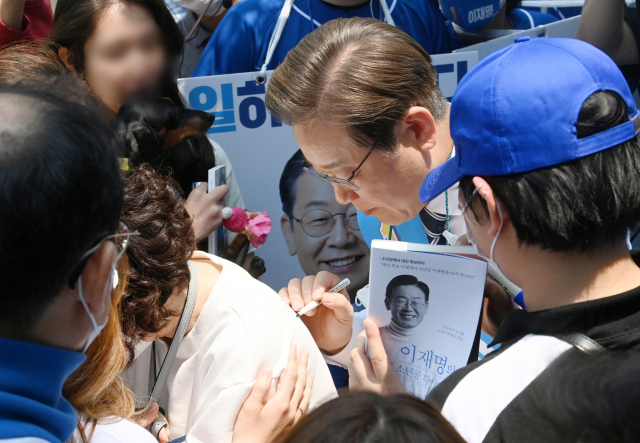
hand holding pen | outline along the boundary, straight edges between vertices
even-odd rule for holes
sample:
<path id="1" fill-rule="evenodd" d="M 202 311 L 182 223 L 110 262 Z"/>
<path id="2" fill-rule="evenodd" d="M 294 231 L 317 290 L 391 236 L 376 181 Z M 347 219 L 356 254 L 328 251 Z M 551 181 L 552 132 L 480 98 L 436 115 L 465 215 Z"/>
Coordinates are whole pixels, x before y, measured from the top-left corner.
<path id="1" fill-rule="evenodd" d="M 336 293 L 328 292 L 342 282 L 339 276 L 323 271 L 316 275 L 308 276 L 303 279 L 293 279 L 286 288 L 280 290 L 279 295 L 297 314 L 312 301 L 320 302 L 321 304 L 300 317 L 311 333 L 318 346 L 323 350 L 331 354 L 338 352 L 344 348 L 350 341 L 353 321 L 353 311 L 346 288 Z"/>

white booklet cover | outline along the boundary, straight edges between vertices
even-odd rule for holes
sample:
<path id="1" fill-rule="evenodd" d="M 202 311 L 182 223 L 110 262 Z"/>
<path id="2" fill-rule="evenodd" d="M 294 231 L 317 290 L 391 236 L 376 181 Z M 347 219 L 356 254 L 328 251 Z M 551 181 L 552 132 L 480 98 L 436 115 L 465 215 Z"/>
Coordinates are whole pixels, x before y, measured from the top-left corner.
<path id="1" fill-rule="evenodd" d="M 373 320 L 380 329 L 381 337 L 390 360 L 408 393 L 424 399 L 433 388 L 455 370 L 466 365 L 469 359 L 478 325 L 482 304 L 487 266 L 486 262 L 458 254 L 476 255 L 475 247 L 468 246 L 440 246 L 391 241 L 373 240 L 371 251 L 368 318 Z"/>

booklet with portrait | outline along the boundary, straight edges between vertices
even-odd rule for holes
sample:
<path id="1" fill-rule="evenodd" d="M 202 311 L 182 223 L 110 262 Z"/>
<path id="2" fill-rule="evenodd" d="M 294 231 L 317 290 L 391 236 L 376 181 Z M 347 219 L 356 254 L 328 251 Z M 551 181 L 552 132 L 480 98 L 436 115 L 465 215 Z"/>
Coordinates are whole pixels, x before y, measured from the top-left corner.
<path id="1" fill-rule="evenodd" d="M 373 240 L 371 249 L 370 280 L 367 311 L 369 319 L 373 320 L 380 329 L 382 340 L 393 367 L 408 393 L 424 399 L 432 389 L 456 369 L 465 366 L 469 359 L 478 325 L 482 304 L 487 266 L 486 262 L 472 258 L 477 253 L 473 246 L 443 246 L 379 240 Z"/>

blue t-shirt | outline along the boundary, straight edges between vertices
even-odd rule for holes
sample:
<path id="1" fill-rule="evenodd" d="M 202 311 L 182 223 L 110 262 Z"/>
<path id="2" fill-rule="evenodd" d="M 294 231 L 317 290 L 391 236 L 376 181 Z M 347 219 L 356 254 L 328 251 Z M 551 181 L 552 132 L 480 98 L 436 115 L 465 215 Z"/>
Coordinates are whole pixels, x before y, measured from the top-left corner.
<path id="1" fill-rule="evenodd" d="M 243 0 L 231 8 L 219 25 L 210 40 L 193 74 L 194 77 L 258 71 L 265 60 L 268 44 L 285 0 Z M 330 7 L 319 0 L 296 0 L 267 69 L 272 70 L 282 63 L 289 50 L 296 46 L 303 37 L 319 26 L 335 18 L 372 17 L 385 20 L 379 0 L 372 0 L 371 4 L 355 10 L 347 11 Z M 445 19 L 436 5 L 431 0 L 396 0 L 388 3 L 395 25 L 415 39 L 429 54 L 448 53 L 452 51 L 450 36 L 445 24 Z"/>

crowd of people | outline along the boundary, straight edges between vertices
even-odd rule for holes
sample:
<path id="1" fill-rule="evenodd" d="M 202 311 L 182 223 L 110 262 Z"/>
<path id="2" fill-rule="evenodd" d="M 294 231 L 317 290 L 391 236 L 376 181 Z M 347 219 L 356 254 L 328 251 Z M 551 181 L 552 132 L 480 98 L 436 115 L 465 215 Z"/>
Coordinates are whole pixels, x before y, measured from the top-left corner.
<path id="1" fill-rule="evenodd" d="M 640 77 L 640 14 L 623 1 L 586 0 L 582 8 L 523 8 L 517 0 L 59 0 L 53 9 L 49 0 L 0 0 L 0 443 L 174 443 L 581 442 L 636 442 L 640 424 L 636 380 L 640 374 L 640 251 L 631 246 L 640 228 L 640 115 L 634 96 Z M 446 228 L 523 291 L 523 307 L 489 278 L 469 364 L 453 372 L 425 396 L 409 395 L 394 369 L 382 338 L 395 328 L 416 329 L 429 309 L 430 286 L 411 275 L 398 275 L 386 287 L 385 304 L 393 322 L 379 329 L 356 302 L 356 293 L 366 292 L 371 240 L 384 237 L 383 225 L 413 242 L 447 246 Z M 209 250 L 205 239 L 222 225 L 226 207 L 245 208 L 239 185 L 223 147 L 207 132 L 214 120 L 203 112 L 187 110 L 176 79 L 256 71 L 259 79 L 273 69 L 266 86 L 265 105 L 277 120 L 291 126 L 299 148 L 283 168 L 279 188 L 284 214 L 279 222 L 290 254 L 296 255 L 307 277 L 293 279 L 278 292 L 259 281 L 260 261 L 246 237 L 230 234 L 229 242 L 245 253 L 221 258 Z M 581 15 L 575 38 L 520 38 L 482 60 L 462 78 L 451 102 L 441 92 L 431 56 L 576 16 Z M 226 184 L 207 192 L 208 170 L 224 164 Z M 489 334 L 496 349 L 483 357 L 479 352 L 480 330 Z M 331 292 L 345 277 L 351 280 L 349 288 Z M 304 315 L 296 315 L 312 301 L 319 305 Z M 411 306 L 415 314 L 409 320 L 401 314 Z"/>

